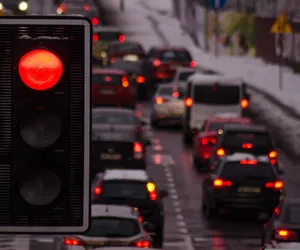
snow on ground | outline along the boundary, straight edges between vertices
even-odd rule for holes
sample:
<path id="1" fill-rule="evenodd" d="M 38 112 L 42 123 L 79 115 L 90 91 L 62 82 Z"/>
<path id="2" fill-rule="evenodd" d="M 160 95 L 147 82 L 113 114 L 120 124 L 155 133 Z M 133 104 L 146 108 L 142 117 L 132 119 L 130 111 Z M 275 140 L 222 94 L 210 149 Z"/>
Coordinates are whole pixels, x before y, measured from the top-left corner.
<path id="1" fill-rule="evenodd" d="M 190 37 L 182 31 L 181 26 L 176 18 L 172 17 L 171 0 L 125 0 L 125 12 L 119 12 L 119 0 L 100 0 L 105 6 L 117 13 L 114 18 L 118 26 L 125 31 L 129 40 L 134 40 L 142 43 L 148 50 L 151 46 L 162 45 L 166 42 L 170 44 L 187 47 L 191 52 L 199 65 L 206 68 L 210 68 L 224 74 L 241 77 L 250 83 L 257 87 L 262 88 L 275 95 L 279 99 L 285 102 L 285 104 L 296 108 L 300 111 L 300 76 L 292 74 L 290 70 L 285 69 L 284 80 L 284 85 L 285 91 L 279 91 L 278 86 L 278 67 L 266 64 L 258 59 L 249 58 L 227 57 L 223 56 L 217 58 L 200 50 L 194 44 Z M 260 121 L 269 126 L 276 135 L 284 148 L 290 148 L 294 155 L 300 155 L 298 151 L 300 144 L 300 121 L 287 115 L 280 107 L 270 103 L 264 96 L 251 90 L 252 97 L 250 103 L 250 110 L 257 116 Z M 157 30 L 162 32 L 165 39 L 159 37 Z"/>

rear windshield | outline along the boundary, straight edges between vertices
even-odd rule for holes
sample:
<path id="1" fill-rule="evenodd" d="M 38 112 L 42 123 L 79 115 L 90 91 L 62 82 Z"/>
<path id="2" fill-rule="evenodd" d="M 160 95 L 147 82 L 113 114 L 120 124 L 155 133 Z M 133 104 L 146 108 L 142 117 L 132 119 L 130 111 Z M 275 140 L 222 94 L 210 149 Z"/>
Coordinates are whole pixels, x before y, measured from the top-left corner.
<path id="1" fill-rule="evenodd" d="M 213 84 L 209 85 L 194 86 L 194 94 L 193 99 L 195 103 L 203 104 L 216 105 L 235 105 L 239 104 L 240 100 L 240 87 L 238 86 L 215 86 Z"/>
<path id="2" fill-rule="evenodd" d="M 138 73 L 142 72 L 143 65 L 141 64 L 143 63 L 135 63 L 122 60 L 118 60 L 110 65 L 111 68 L 120 69 L 128 72 L 129 73 Z"/>
<path id="3" fill-rule="evenodd" d="M 208 131 L 217 131 L 224 128 L 225 125 L 228 125 L 241 124 L 241 122 L 237 122 L 238 121 L 234 122 L 215 122 L 209 123 L 208 127 Z"/>
<path id="4" fill-rule="evenodd" d="M 300 206 L 295 205 L 291 205 L 291 207 L 290 205 L 287 211 L 287 222 L 290 224 L 300 224 Z"/>
<path id="5" fill-rule="evenodd" d="M 122 77 L 124 77 L 120 75 L 102 74 L 93 74 L 92 77 L 92 83 L 95 84 L 99 84 L 116 85 L 121 85 L 122 83 Z"/>
<path id="6" fill-rule="evenodd" d="M 101 32 L 97 32 L 98 36 L 99 36 L 99 40 L 104 41 L 114 41 L 119 40 L 120 35 L 122 35 L 122 33 L 113 31 L 99 31 Z"/>
<path id="7" fill-rule="evenodd" d="M 270 148 L 272 147 L 272 143 L 269 137 L 269 133 L 262 133 L 244 132 L 238 133 L 234 132 L 230 132 L 225 135 L 223 146 L 226 148 L 235 148 L 242 147 L 243 144 L 252 144 L 253 148 L 256 147 L 266 147 Z"/>
<path id="8" fill-rule="evenodd" d="M 91 222 L 91 224 L 89 230 L 84 234 L 85 236 L 96 237 L 115 237 L 119 238 L 119 237 L 123 238 L 132 237 L 140 233 L 140 227 L 138 221 L 133 219 L 120 218 L 112 217 L 92 217 Z"/>
<path id="9" fill-rule="evenodd" d="M 159 59 L 159 60 L 164 61 L 173 61 L 184 62 L 191 61 L 192 59 L 189 53 L 190 52 L 184 51 L 162 51 L 164 52 L 160 52 Z"/>
<path id="10" fill-rule="evenodd" d="M 132 143 L 136 138 L 135 134 L 132 132 L 127 132 L 129 131 L 123 132 L 125 131 L 121 131 L 115 130 L 117 131 L 102 130 L 104 131 L 98 130 L 93 130 L 92 133 L 92 140 L 95 144 L 105 142 L 119 142 L 117 143 L 124 142 L 130 142 Z"/>
<path id="11" fill-rule="evenodd" d="M 221 175 L 224 179 L 232 180 L 231 179 L 249 179 L 252 177 L 257 177 L 257 179 L 275 179 L 275 174 L 272 167 L 268 164 L 263 163 L 259 163 L 255 165 L 251 165 L 235 163 L 228 163 L 223 167 Z"/>
<path id="12" fill-rule="evenodd" d="M 128 53 L 126 52 L 133 53 L 144 53 L 142 46 L 138 44 L 115 44 L 108 47 L 108 53 Z"/>
<path id="13" fill-rule="evenodd" d="M 158 90 L 158 94 L 163 95 L 171 96 L 173 92 L 173 90 L 172 86 L 167 86 L 169 87 L 160 87 Z"/>
<path id="14" fill-rule="evenodd" d="M 180 73 L 178 78 L 180 78 L 177 80 L 182 81 L 187 81 L 187 80 L 189 77 L 190 76 L 194 74 L 194 72 L 184 72 Z"/>
<path id="15" fill-rule="evenodd" d="M 103 186 L 102 193 L 101 197 L 106 198 L 123 198 L 142 199 L 148 199 L 149 197 L 146 187 L 145 183 L 135 182 L 106 182 Z"/>
<path id="16" fill-rule="evenodd" d="M 106 125 L 134 125 L 136 120 L 133 114 L 125 112 L 119 112 L 101 111 L 93 111 L 92 114 L 92 122 L 93 124 Z"/>

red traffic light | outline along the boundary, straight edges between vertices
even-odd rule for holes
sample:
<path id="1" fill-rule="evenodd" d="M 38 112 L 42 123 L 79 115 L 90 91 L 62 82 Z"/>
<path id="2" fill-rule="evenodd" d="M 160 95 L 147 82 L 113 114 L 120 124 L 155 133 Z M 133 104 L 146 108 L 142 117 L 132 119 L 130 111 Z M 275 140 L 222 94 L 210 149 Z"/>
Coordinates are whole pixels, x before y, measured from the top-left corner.
<path id="1" fill-rule="evenodd" d="M 21 59 L 18 66 L 19 73 L 21 78 L 25 85 L 32 89 L 40 91 L 46 90 L 51 88 L 55 86 L 61 78 L 63 70 L 63 66 L 62 62 L 58 56 L 51 52 L 47 50 L 43 49 L 38 49 L 27 53 Z"/>

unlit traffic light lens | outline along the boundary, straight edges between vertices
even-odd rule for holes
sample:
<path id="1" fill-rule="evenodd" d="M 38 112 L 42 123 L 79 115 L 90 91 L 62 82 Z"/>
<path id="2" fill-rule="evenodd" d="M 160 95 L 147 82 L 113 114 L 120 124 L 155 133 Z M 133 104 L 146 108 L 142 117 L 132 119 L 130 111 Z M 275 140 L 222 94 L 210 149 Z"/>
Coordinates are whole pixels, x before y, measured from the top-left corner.
<path id="1" fill-rule="evenodd" d="M 28 175 L 20 184 L 19 190 L 20 194 L 25 201 L 30 204 L 36 206 L 45 206 L 51 204 L 59 196 L 61 189 L 61 184 L 62 186 L 61 180 L 56 174 L 48 170 L 44 170 L 37 173 Z"/>
<path id="2" fill-rule="evenodd" d="M 37 49 L 39 50 L 34 50 L 24 55 L 21 59 L 18 66 L 19 73 L 21 78 L 25 85 L 32 89 L 41 91 L 49 89 L 53 87 L 57 84 L 61 77 L 63 72 L 63 64 L 59 57 L 53 53 L 47 50 L 41 49 Z"/>
<path id="3" fill-rule="evenodd" d="M 46 148 L 53 145 L 57 141 L 61 134 L 62 130 L 62 124 L 60 119 L 56 115 L 49 113 L 44 114 L 40 113 L 42 114 L 37 114 L 30 117 L 20 122 L 20 134 L 24 142 L 33 147 L 41 149 Z"/>

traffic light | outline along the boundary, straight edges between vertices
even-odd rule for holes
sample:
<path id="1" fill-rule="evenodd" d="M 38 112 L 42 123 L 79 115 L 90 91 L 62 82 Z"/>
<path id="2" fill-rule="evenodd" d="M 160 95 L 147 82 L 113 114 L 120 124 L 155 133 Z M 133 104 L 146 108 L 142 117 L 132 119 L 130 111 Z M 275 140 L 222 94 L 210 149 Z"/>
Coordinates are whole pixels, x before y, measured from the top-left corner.
<path id="1" fill-rule="evenodd" d="M 83 233 L 88 229 L 90 216 L 90 182 L 89 178 L 90 144 L 90 122 L 91 108 L 90 104 L 91 46 L 92 26 L 88 19 L 80 16 L 54 16 L 12 16 L 0 18 L 0 160 L 0 233 Z"/>

